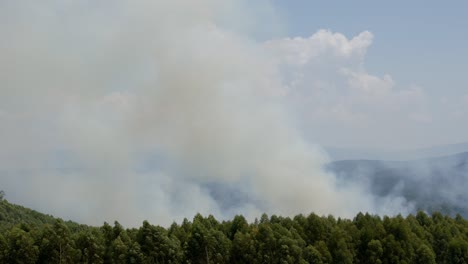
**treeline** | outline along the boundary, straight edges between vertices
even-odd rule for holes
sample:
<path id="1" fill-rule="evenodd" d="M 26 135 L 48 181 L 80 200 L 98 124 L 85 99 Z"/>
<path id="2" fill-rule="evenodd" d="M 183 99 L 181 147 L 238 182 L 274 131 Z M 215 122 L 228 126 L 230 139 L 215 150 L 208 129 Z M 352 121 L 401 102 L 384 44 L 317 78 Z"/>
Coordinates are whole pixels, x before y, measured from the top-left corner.
<path id="1" fill-rule="evenodd" d="M 3 199 L 4 193 L 0 190 L 0 234 L 2 234 L 15 225 L 21 223 L 30 225 L 35 226 L 41 226 L 47 224 L 54 224 L 57 219 L 50 215 L 47 215 L 25 207 L 18 205 L 10 203 L 6 200 Z M 78 224 L 74 222 L 70 221 L 65 221 L 66 225 L 72 230 L 80 229 L 81 228 L 85 228 L 86 226 Z"/>
<path id="2" fill-rule="evenodd" d="M 359 213 L 353 220 L 319 216 L 315 214 L 294 216 L 294 218 L 262 215 L 260 219 L 249 224 L 243 216 L 237 216 L 229 221 L 218 221 L 212 216 L 204 217 L 198 214 L 190 221 L 186 219 L 180 224 L 174 223 L 168 228 L 153 225 L 144 220 L 142 227 L 126 229 L 116 222 L 112 225 L 105 223 L 100 227 L 82 226 L 57 220 L 53 223 L 35 224 L 20 223 L 3 230 L 0 235 L 0 263 L 194 263 L 425 263 L 468 263 L 468 221 L 459 216 L 454 218 L 436 213 L 429 215 L 419 211 L 416 215 L 389 217 L 382 217 Z"/>

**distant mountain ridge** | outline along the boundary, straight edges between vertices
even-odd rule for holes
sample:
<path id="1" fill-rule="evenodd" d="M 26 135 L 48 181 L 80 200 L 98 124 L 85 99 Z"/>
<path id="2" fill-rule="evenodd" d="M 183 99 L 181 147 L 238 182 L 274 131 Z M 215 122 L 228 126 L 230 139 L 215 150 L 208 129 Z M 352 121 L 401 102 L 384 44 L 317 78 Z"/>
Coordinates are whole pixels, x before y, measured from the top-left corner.
<path id="1" fill-rule="evenodd" d="M 359 160 L 363 159 L 368 160 L 386 160 L 405 161 L 419 159 L 425 159 L 434 157 L 454 155 L 459 153 L 468 152 L 468 142 L 461 143 L 453 144 L 435 146 L 423 148 L 392 150 L 357 148 L 324 147 L 329 156 L 333 161 L 344 160 Z"/>
<path id="2" fill-rule="evenodd" d="M 405 161 L 359 160 L 347 160 L 335 161 L 328 164 L 327 169 L 334 173 L 337 177 L 338 181 L 344 184 L 348 182 L 359 183 L 366 183 L 368 188 L 372 194 L 380 198 L 391 197 L 401 197 L 414 206 L 416 210 L 422 210 L 430 212 L 435 211 L 440 211 L 451 215 L 458 214 L 468 218 L 468 152 L 463 152 L 453 155 L 443 156 L 424 159 Z"/>

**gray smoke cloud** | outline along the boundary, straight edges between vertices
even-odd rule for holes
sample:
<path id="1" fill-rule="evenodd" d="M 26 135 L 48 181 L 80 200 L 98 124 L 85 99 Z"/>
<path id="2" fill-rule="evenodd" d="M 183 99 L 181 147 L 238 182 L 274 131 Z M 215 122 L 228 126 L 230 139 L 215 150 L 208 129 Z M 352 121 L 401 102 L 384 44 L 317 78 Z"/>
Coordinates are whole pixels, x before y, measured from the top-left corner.
<path id="1" fill-rule="evenodd" d="M 377 200 L 383 199 L 387 201 L 390 196 L 393 201 L 400 199 L 402 203 L 406 204 L 407 213 L 412 213 L 419 209 L 428 212 L 438 211 L 447 214 L 454 215 L 459 214 L 464 217 L 468 217 L 468 209 L 467 205 L 468 197 L 465 186 L 468 181 L 468 152 L 457 153 L 457 154 L 428 158 L 424 158 L 400 161 L 366 160 L 347 160 L 335 161 L 329 164 L 328 168 L 335 173 L 340 182 L 360 182 L 362 186 L 366 184 Z"/>
<path id="2" fill-rule="evenodd" d="M 301 136 L 284 95 L 288 90 L 280 64 L 266 44 L 253 40 L 247 32 L 254 32 L 255 12 L 245 12 L 246 8 L 242 2 L 205 0 L 195 1 L 47 1 L 1 1 L 0 6 L 0 136 L 0 181 L 10 200 L 59 216 L 91 224 L 117 219 L 126 225 L 135 226 L 145 219 L 160 224 L 167 224 L 198 212 L 224 218 L 241 213 L 251 218 L 263 212 L 288 215 L 311 212 L 351 216 L 358 211 L 387 212 L 400 210 L 400 201 L 385 201 L 393 206 L 376 206 L 373 196 L 355 184 L 337 185 L 335 176 L 322 168 L 328 161 L 327 154 Z M 370 33 L 366 32 L 344 52 L 351 52 L 354 44 L 359 51 L 366 45 Z M 258 6 L 259 11 L 271 9 L 266 1 Z"/>

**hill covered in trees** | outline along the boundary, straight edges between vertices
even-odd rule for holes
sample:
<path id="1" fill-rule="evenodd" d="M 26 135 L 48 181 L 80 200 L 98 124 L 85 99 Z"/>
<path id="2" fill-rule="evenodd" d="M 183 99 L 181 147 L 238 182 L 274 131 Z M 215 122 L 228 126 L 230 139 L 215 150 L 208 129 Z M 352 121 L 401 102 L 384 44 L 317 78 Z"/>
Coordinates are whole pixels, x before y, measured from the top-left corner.
<path id="1" fill-rule="evenodd" d="M 360 213 L 351 220 L 313 214 L 307 215 L 298 215 L 292 218 L 287 217 L 263 215 L 252 223 L 247 222 L 243 216 L 237 216 L 228 221 L 219 221 L 212 216 L 204 217 L 198 214 L 190 221 L 186 219 L 180 224 L 174 222 L 169 228 L 153 225 L 145 220 L 140 228 L 125 228 L 116 222 L 112 225 L 105 223 L 100 227 L 92 227 L 63 221 L 2 200 L 0 204 L 0 263 L 426 263 L 468 263 L 468 221 L 459 215 L 454 218 L 437 213 L 429 215 L 419 211 L 416 215 L 389 217 L 383 217 Z"/>
<path id="2" fill-rule="evenodd" d="M 453 216 L 459 214 L 465 218 L 468 218 L 468 192 L 465 190 L 468 183 L 468 152 L 464 152 L 453 155 L 406 161 L 360 160 L 348 160 L 334 161 L 328 165 L 328 169 L 336 175 L 339 182 L 343 184 L 348 182 L 366 184 L 368 189 L 376 198 L 395 197 L 401 197 L 414 207 L 414 212 L 421 210 L 428 212 L 436 211 Z"/>
<path id="3" fill-rule="evenodd" d="M 55 223 L 57 219 L 50 215 L 47 215 L 25 207 L 18 205 L 10 203 L 6 200 L 3 199 L 4 194 L 0 190 L 0 234 L 5 232 L 9 229 L 16 225 L 20 224 L 24 224 L 34 226 L 42 226 L 48 224 L 50 225 Z M 85 228 L 85 226 L 71 221 L 66 221 L 65 223 L 70 229 L 75 230 L 82 228 Z"/>

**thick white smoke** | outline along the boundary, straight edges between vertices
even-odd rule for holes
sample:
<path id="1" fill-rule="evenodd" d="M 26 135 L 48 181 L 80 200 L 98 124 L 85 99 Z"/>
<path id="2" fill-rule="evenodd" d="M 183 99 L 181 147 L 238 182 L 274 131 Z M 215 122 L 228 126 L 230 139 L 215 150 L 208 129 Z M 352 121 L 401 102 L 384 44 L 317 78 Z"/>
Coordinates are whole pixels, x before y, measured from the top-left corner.
<path id="1" fill-rule="evenodd" d="M 0 173 L 1 186 L 11 200 L 63 217 L 94 224 L 117 219 L 126 225 L 138 225 L 144 218 L 163 225 L 199 212 L 227 218 L 236 213 L 257 216 L 262 212 L 285 214 L 307 213 L 311 212 L 349 216 L 360 210 L 373 211 L 372 199 L 356 186 L 336 187 L 335 176 L 324 172 L 322 167 L 327 161 L 326 155 L 304 140 L 288 110 L 284 95 L 288 89 L 278 61 L 264 44 L 251 39 L 232 23 L 243 14 L 244 7 L 236 1 L 201 0 L 197 1 L 1 1 L 0 6 L 0 141 Z M 216 187 L 235 194 L 233 201 L 216 192 Z M 356 42 L 361 50 L 368 42 Z"/>

